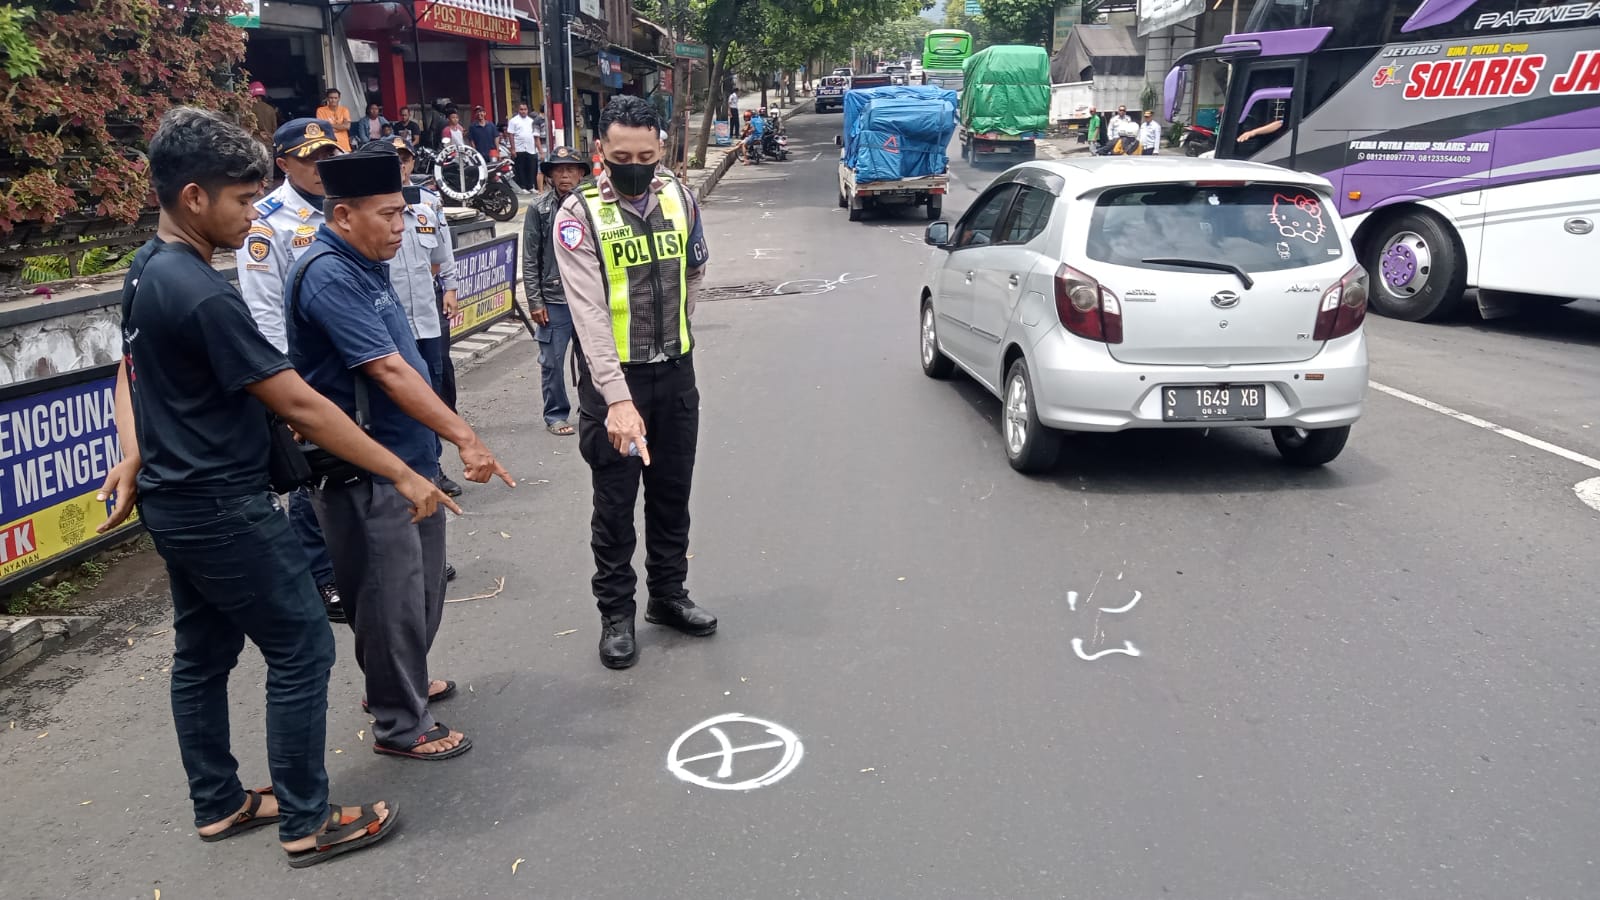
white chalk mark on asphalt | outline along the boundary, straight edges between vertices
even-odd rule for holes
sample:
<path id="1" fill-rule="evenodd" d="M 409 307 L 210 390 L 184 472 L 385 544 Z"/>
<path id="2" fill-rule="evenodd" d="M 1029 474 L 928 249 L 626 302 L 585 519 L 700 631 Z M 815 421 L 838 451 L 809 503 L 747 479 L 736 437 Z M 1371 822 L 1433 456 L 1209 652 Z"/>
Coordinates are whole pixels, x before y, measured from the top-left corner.
<path id="1" fill-rule="evenodd" d="M 1580 501 L 1600 513 L 1600 476 L 1580 482 L 1574 486 L 1574 490 Z"/>
<path id="2" fill-rule="evenodd" d="M 812 162 L 818 161 L 822 155 L 822 151 L 818 151 L 813 157 Z"/>
<path id="3" fill-rule="evenodd" d="M 1141 654 L 1137 647 L 1125 639 L 1123 648 L 1108 648 L 1092 654 L 1086 654 L 1083 649 L 1083 642 L 1081 638 L 1073 638 L 1071 644 L 1078 657 L 1085 661 L 1094 661 L 1107 655 L 1116 654 L 1125 655 L 1138 658 Z"/>
<path id="4" fill-rule="evenodd" d="M 1075 591 L 1069 591 L 1068 596 L 1069 610 L 1075 612 L 1078 599 L 1078 593 Z"/>
<path id="5" fill-rule="evenodd" d="M 691 728 L 675 740 L 668 752 L 668 771 L 681 780 L 709 789 L 746 791 L 770 785 L 786 776 L 798 765 L 803 756 L 803 745 L 793 731 L 771 722 L 737 713 L 713 717 Z M 781 750 L 776 762 L 752 777 L 734 779 L 734 763 L 737 755 L 772 750 Z M 678 755 L 686 741 L 703 732 L 707 733 L 718 744 L 719 750 L 686 757 Z M 736 727 L 745 732 L 754 731 L 776 739 L 735 746 L 722 726 Z M 720 764 L 714 776 L 704 776 L 690 770 L 687 764 L 719 758 Z"/>
<path id="6" fill-rule="evenodd" d="M 1459 411 L 1396 388 L 1371 380 L 1369 385 L 1375 390 L 1460 421 L 1495 433 L 1578 464 L 1600 471 L 1600 460 L 1531 436 L 1470 414 Z M 1591 508 L 1600 511 L 1600 478 L 1591 478 L 1574 485 L 1574 491 L 1580 501 Z"/>
<path id="7" fill-rule="evenodd" d="M 1142 596 L 1139 591 L 1135 591 L 1133 598 L 1129 603 L 1122 607 L 1118 608 L 1114 608 L 1100 607 L 1099 610 L 1106 613 L 1117 614 L 1125 613 L 1133 609 L 1138 603 Z"/>

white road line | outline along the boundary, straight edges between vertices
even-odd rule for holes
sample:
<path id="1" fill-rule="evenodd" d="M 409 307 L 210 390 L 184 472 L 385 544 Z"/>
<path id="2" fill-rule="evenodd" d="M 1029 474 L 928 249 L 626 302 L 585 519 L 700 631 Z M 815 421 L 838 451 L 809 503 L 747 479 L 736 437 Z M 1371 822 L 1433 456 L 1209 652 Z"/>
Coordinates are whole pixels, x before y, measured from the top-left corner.
<path id="1" fill-rule="evenodd" d="M 1595 470 L 1600 470 L 1600 460 L 1568 449 L 1426 399 L 1399 389 L 1371 380 L 1369 385 L 1376 390 L 1457 420 L 1501 435 L 1529 446 Z M 1579 482 L 1574 487 L 1574 491 L 1580 501 L 1600 513 L 1600 476 Z"/>
<path id="2" fill-rule="evenodd" d="M 1369 385 L 1374 389 L 1430 410 L 1489 431 L 1596 470 L 1600 470 L 1600 459 L 1596 459 L 1466 413 L 1451 408 L 1372 380 Z"/>

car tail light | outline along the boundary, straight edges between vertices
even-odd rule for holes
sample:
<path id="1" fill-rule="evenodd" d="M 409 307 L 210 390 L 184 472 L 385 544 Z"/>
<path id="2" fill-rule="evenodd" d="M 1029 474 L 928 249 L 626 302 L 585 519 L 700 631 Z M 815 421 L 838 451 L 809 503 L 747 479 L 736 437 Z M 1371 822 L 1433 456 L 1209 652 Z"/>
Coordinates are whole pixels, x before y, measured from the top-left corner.
<path id="1" fill-rule="evenodd" d="M 1060 321 L 1069 332 L 1081 337 L 1110 344 L 1120 344 L 1123 338 L 1120 302 L 1114 293 L 1089 276 L 1067 265 L 1061 265 L 1055 277 L 1055 302 Z"/>
<path id="2" fill-rule="evenodd" d="M 1320 305 L 1313 336 L 1314 340 L 1325 341 L 1344 336 L 1353 332 L 1362 324 L 1367 310 L 1368 292 L 1368 278 L 1364 269 L 1358 266 L 1349 271 L 1323 294 Z"/>

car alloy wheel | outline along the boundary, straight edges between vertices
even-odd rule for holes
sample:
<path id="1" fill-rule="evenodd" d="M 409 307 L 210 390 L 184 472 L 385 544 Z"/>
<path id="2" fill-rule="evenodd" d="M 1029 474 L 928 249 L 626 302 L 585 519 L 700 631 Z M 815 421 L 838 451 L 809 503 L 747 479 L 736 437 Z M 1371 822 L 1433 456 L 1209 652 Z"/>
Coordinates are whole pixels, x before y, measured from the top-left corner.
<path id="1" fill-rule="evenodd" d="M 1004 433 L 1009 455 L 1014 458 L 1021 456 L 1028 440 L 1030 423 L 1029 406 L 1031 399 L 1028 383 L 1019 370 L 1013 374 L 1007 386 L 1004 410 Z"/>

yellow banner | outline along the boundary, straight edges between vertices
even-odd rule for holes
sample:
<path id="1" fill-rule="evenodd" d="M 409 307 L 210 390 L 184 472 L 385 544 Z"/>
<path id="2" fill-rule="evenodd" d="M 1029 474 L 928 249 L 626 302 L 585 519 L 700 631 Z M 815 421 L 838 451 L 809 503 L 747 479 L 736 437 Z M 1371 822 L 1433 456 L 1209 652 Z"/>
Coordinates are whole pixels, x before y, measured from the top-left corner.
<path id="1" fill-rule="evenodd" d="M 513 235 L 463 249 L 455 254 L 459 287 L 457 292 L 458 312 L 449 322 L 450 338 L 454 340 L 479 330 L 511 313 L 518 263 L 517 236 Z"/>

